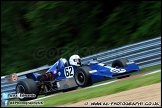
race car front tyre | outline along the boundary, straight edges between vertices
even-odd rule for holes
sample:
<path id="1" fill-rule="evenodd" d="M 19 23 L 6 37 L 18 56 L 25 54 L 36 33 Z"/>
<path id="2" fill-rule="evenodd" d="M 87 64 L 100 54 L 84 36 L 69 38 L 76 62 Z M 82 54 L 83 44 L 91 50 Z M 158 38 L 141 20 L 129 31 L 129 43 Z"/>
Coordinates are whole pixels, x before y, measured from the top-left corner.
<path id="1" fill-rule="evenodd" d="M 115 66 L 120 67 L 124 67 L 128 65 L 125 63 L 129 62 L 127 59 L 123 58 L 119 59 L 118 59 L 112 62 L 112 67 L 117 67 Z"/>
<path id="2" fill-rule="evenodd" d="M 38 94 L 38 88 L 35 81 L 31 79 L 25 79 L 20 81 L 19 81 L 17 85 L 16 86 L 16 94 L 20 94 L 18 93 L 23 94 L 33 94 L 29 97 L 19 97 L 19 100 L 24 101 L 35 99 L 37 98 Z"/>
<path id="3" fill-rule="evenodd" d="M 92 81 L 91 80 L 89 71 L 91 71 L 91 68 L 87 66 L 81 66 L 83 67 L 79 67 L 76 71 L 74 77 L 76 82 L 78 86 L 82 87 L 86 87 L 92 85 Z"/>
<path id="4" fill-rule="evenodd" d="M 124 67 L 128 65 L 126 63 L 130 61 L 126 60 L 128 59 L 123 58 L 113 61 L 112 66 L 113 67 Z M 120 79 L 123 78 L 128 77 L 131 75 L 129 74 L 125 75 L 122 76 L 116 78 Z"/>

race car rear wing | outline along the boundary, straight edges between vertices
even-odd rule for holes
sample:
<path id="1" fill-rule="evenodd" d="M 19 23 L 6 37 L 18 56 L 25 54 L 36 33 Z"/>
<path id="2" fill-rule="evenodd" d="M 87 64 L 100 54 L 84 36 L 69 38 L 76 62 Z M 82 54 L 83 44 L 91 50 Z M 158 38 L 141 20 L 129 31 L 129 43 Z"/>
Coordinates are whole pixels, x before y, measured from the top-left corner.
<path id="1" fill-rule="evenodd" d="M 18 73 L 14 73 L 9 75 L 6 75 L 5 78 L 6 82 L 9 83 L 17 82 L 19 79 L 18 77 L 21 76 L 26 76 L 28 78 L 33 77 L 34 74 L 32 73 L 36 73 L 36 72 L 40 74 L 44 73 L 52 66 L 46 65 L 39 67 L 35 69 L 30 70 Z"/>

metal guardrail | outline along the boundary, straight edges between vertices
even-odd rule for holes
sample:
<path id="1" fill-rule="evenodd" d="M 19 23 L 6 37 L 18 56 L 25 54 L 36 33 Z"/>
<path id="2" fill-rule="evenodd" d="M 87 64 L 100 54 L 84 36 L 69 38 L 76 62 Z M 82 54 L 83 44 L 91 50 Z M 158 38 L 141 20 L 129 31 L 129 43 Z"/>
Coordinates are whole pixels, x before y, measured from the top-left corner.
<path id="1" fill-rule="evenodd" d="M 98 58 L 96 59 L 99 60 L 99 61 L 108 65 L 111 65 L 112 61 L 113 61 L 118 58 L 126 58 L 131 61 L 135 61 L 141 69 L 142 68 L 143 68 L 156 65 L 159 64 L 161 64 L 161 36 L 159 37 L 144 41 L 133 44 L 132 44 L 117 48 L 103 52 L 102 52 L 88 56 L 81 58 L 81 60 L 83 63 L 88 61 L 94 58 Z M 6 76 L 2 76 L 1 79 L 1 92 L 15 93 L 15 87 L 17 83 L 6 83 L 4 77 Z M 35 75 L 37 76 L 39 71 L 42 70 L 48 69 L 50 66 L 47 65 L 36 69 L 29 70 L 24 72 L 22 72 L 16 74 L 21 77 L 19 77 L 19 80 L 27 78 L 25 77 L 27 76 L 20 76 L 21 75 L 28 74 L 26 73 L 32 72 L 36 72 Z"/>

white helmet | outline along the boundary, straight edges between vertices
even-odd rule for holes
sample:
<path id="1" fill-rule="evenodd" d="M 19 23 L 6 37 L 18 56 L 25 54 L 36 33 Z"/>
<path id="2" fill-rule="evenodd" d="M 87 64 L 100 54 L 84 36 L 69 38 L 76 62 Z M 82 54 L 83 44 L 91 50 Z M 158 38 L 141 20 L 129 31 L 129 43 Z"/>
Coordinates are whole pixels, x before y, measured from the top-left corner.
<path id="1" fill-rule="evenodd" d="M 80 57 L 77 55 L 72 55 L 69 60 L 70 65 L 80 66 L 81 64 Z"/>

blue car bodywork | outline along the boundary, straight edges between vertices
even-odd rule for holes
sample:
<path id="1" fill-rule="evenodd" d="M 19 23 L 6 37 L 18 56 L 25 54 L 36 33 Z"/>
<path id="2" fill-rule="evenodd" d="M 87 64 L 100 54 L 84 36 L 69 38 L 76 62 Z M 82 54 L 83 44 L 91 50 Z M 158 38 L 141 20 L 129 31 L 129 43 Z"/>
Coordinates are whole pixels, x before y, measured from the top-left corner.
<path id="1" fill-rule="evenodd" d="M 55 93 L 61 91 L 65 91 L 75 89 L 80 86 L 80 87 L 84 87 L 89 86 L 96 82 L 105 80 L 110 79 L 115 77 L 119 78 L 125 76 L 130 75 L 130 73 L 140 70 L 138 66 L 138 65 L 133 62 L 130 62 L 126 59 L 122 59 L 113 61 L 112 66 L 112 67 L 105 64 L 101 63 L 96 60 L 88 61 L 87 63 L 83 64 L 80 66 L 76 66 L 70 65 L 68 61 L 64 58 L 60 58 L 59 60 L 44 73 L 37 76 L 32 72 L 30 72 L 27 74 L 26 75 L 27 79 L 19 81 L 16 86 L 16 92 L 19 93 L 31 94 L 30 93 L 36 94 L 36 97 L 39 95 L 43 94 L 47 95 L 48 94 Z M 20 100 L 24 100 L 35 99 L 35 98 L 19 98 Z"/>
<path id="2" fill-rule="evenodd" d="M 93 71 L 89 71 L 91 78 L 92 82 L 96 82 L 104 80 L 108 78 L 112 78 L 116 76 L 124 74 L 128 74 L 135 71 L 139 71 L 140 70 L 138 66 L 138 65 L 133 62 L 129 62 L 128 61 L 127 66 L 120 68 L 121 67 L 116 67 L 114 68 L 110 66 L 105 65 L 105 64 L 92 61 L 85 65 L 89 66 L 92 70 Z M 68 78 L 73 78 L 77 68 L 78 67 L 69 65 L 68 61 L 64 58 L 62 58 L 58 60 L 46 73 L 47 73 L 51 72 L 54 76 L 55 81 L 56 80 L 60 80 Z M 70 68 L 68 67 L 72 68 L 72 73 L 71 71 L 67 71 L 67 73 L 65 69 Z M 66 74 L 68 73 L 70 77 L 68 77 Z"/>
<path id="3" fill-rule="evenodd" d="M 101 63 L 97 64 L 91 64 L 90 67 L 93 71 L 89 73 L 91 73 L 91 78 L 92 82 L 96 82 L 101 81 L 106 79 L 104 78 L 112 78 L 116 76 L 118 76 L 124 74 L 128 74 L 132 72 L 138 71 L 140 70 L 138 66 L 134 63 L 132 61 L 132 63 L 127 65 L 126 67 L 120 68 L 117 67 L 115 68 L 105 65 Z"/>

